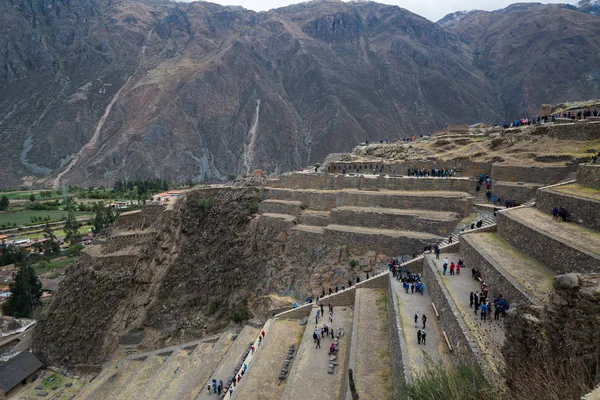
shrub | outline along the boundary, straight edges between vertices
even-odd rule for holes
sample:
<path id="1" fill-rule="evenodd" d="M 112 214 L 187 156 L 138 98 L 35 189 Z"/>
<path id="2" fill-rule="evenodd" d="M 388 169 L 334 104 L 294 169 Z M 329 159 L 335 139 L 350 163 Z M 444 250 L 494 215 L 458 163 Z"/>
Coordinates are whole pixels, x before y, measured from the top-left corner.
<path id="1" fill-rule="evenodd" d="M 198 205 L 205 215 L 207 215 L 211 209 L 212 197 L 207 197 L 209 198 L 203 198 L 198 201 Z"/>
<path id="2" fill-rule="evenodd" d="M 254 214 L 258 213 L 259 209 L 259 208 L 258 204 L 254 203 L 250 203 L 252 204 L 249 204 L 247 209 L 250 214 Z"/>
<path id="3" fill-rule="evenodd" d="M 220 306 L 220 302 L 215 300 L 210 300 L 208 306 L 208 315 L 212 315 L 218 310 Z"/>
<path id="4" fill-rule="evenodd" d="M 79 243 L 69 247 L 65 252 L 64 254 L 69 257 L 72 257 L 79 256 L 81 251 L 83 250 L 83 245 L 80 243 Z"/>
<path id="5" fill-rule="evenodd" d="M 353 269 L 357 267 L 358 266 L 358 262 L 356 260 L 352 259 L 349 262 L 349 266 Z"/>
<path id="6" fill-rule="evenodd" d="M 251 315 L 249 310 L 245 301 L 239 303 L 232 309 L 231 314 L 231 320 L 236 323 L 240 323 L 244 321 L 246 321 L 251 318 Z"/>

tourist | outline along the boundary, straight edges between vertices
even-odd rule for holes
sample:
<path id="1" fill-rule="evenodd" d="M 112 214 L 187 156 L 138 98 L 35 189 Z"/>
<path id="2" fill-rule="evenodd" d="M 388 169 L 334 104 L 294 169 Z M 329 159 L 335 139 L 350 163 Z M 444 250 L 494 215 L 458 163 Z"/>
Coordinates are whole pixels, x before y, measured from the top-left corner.
<path id="1" fill-rule="evenodd" d="M 322 303 L 320 305 L 320 311 L 321 315 L 324 315 L 324 307 Z"/>
<path id="2" fill-rule="evenodd" d="M 460 275 L 461 266 L 461 262 L 462 262 L 460 259 L 456 266 L 456 275 Z"/>
<path id="3" fill-rule="evenodd" d="M 451 276 L 454 275 L 455 266 L 454 262 L 451 262 L 450 267 L 450 274 Z"/>
<path id="4" fill-rule="evenodd" d="M 422 336 L 421 330 L 418 330 L 417 333 L 417 338 L 419 346 L 421 344 L 421 340 Z"/>
<path id="5" fill-rule="evenodd" d="M 422 329 L 425 329 L 426 323 L 427 318 L 425 314 L 423 314 L 422 319 L 423 326 Z"/>
<path id="6" fill-rule="evenodd" d="M 418 327 L 418 313 L 416 313 L 414 317 L 415 327 Z"/>
<path id="7" fill-rule="evenodd" d="M 411 293 L 413 293 L 414 295 L 415 284 L 413 283 L 410 288 L 411 288 Z"/>
<path id="8" fill-rule="evenodd" d="M 229 391 L 230 397 L 232 397 L 233 393 L 233 387 L 230 386 Z M 235 380 L 234 381 L 235 383 Z"/>
<path id="9" fill-rule="evenodd" d="M 213 392 L 216 393 L 217 393 L 217 383 L 216 379 L 213 379 L 212 382 Z"/>
<path id="10" fill-rule="evenodd" d="M 436 245 L 434 248 L 434 252 L 436 256 L 436 259 L 439 259 L 440 251 L 439 247 Z"/>
<path id="11" fill-rule="evenodd" d="M 469 301 L 470 299 L 470 308 L 474 307 L 473 306 L 474 300 L 474 293 L 472 292 L 470 292 Z"/>
<path id="12" fill-rule="evenodd" d="M 211 392 L 211 385 L 210 380 L 207 385 L 207 390 L 210 395 Z"/>
<path id="13" fill-rule="evenodd" d="M 320 338 L 317 337 L 316 344 L 316 349 L 319 348 L 320 348 Z"/>
<path id="14" fill-rule="evenodd" d="M 426 343 L 426 332 L 423 330 L 421 334 L 421 340 L 423 345 L 427 344 Z"/>
<path id="15" fill-rule="evenodd" d="M 331 310 L 329 313 L 329 322 L 332 323 L 333 321 L 333 313 Z"/>
<path id="16" fill-rule="evenodd" d="M 443 262 L 443 275 L 446 275 L 446 273 L 448 266 L 448 260 L 446 257 Z"/>
<path id="17" fill-rule="evenodd" d="M 481 306 L 481 320 L 485 321 L 486 319 L 488 307 L 486 303 L 483 303 Z"/>
<path id="18" fill-rule="evenodd" d="M 239 373 L 237 376 L 237 381 L 238 385 L 241 379 L 241 375 Z"/>

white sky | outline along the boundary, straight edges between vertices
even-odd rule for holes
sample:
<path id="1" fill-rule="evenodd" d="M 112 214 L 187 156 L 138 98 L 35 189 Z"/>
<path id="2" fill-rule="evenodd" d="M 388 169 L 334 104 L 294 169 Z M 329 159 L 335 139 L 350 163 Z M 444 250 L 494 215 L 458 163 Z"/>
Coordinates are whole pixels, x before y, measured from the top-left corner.
<path id="1" fill-rule="evenodd" d="M 412 0 L 377 0 L 381 3 L 397 5 L 410 11 L 434 21 L 438 20 L 450 13 L 463 10 L 494 10 L 503 8 L 513 3 L 519 2 L 519 0 Z M 251 10 L 262 11 L 285 6 L 292 4 L 302 2 L 297 0 L 206 0 L 208 1 L 224 5 L 239 5 Z M 563 3 L 576 4 L 578 0 L 546 0 L 540 2 L 547 3 Z M 522 3 L 528 0 L 521 0 Z"/>

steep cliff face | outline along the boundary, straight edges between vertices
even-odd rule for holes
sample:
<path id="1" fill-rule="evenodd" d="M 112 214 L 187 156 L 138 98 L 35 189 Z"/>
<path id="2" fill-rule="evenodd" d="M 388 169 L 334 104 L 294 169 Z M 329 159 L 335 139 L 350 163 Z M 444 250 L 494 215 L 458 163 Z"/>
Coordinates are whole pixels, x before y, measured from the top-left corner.
<path id="1" fill-rule="evenodd" d="M 115 348 L 123 334 L 143 327 L 154 333 L 144 345 L 151 347 L 158 346 L 166 340 L 181 341 L 224 329 L 242 311 L 249 307 L 251 317 L 262 318 L 270 305 L 269 295 L 296 296 L 300 298 L 320 295 L 323 287 L 345 284 L 358 271 L 349 269 L 349 255 L 345 246 L 314 245 L 291 240 L 284 231 L 271 225 L 265 225 L 254 214 L 262 194 L 258 187 L 195 190 L 184 195 L 172 209 L 150 207 L 141 212 L 121 215 L 109 236 L 88 247 L 81 258 L 69 271 L 47 313 L 39 322 L 35 332 L 34 350 L 49 363 L 78 368 L 96 368 Z M 352 255 L 352 257 L 366 260 L 363 267 L 371 269 L 377 258 L 376 254 Z"/>

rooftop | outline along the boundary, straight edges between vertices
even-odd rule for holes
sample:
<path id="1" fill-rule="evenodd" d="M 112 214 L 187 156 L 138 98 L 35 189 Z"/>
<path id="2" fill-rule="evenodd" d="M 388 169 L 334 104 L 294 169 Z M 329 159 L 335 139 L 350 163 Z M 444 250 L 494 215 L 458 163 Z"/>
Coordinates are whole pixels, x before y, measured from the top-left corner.
<path id="1" fill-rule="evenodd" d="M 23 351 L 3 364 L 0 365 L 0 389 L 6 393 L 12 389 L 44 365 L 32 354 L 27 351 Z"/>

